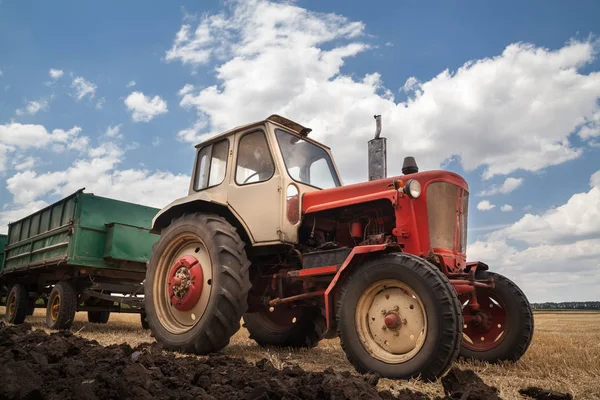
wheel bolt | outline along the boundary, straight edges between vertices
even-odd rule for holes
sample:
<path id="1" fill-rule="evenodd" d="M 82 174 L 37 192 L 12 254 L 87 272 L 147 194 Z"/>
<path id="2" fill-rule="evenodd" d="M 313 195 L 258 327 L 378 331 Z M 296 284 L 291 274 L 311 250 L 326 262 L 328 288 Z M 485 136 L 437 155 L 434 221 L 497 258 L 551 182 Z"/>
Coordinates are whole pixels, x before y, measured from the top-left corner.
<path id="1" fill-rule="evenodd" d="M 399 336 L 399 332 L 395 331 L 397 332 L 394 332 L 394 336 Z"/>
<path id="2" fill-rule="evenodd" d="M 399 306 L 396 305 L 394 308 L 394 311 L 399 311 Z"/>
<path id="3" fill-rule="evenodd" d="M 384 324 L 382 327 L 382 330 L 386 330 L 387 328 Z"/>
<path id="4" fill-rule="evenodd" d="M 406 318 L 402 319 L 402 324 L 406 325 L 407 324 L 407 320 L 405 319 Z"/>
<path id="5" fill-rule="evenodd" d="M 381 310 L 381 314 L 384 315 L 386 314 L 386 310 Z"/>

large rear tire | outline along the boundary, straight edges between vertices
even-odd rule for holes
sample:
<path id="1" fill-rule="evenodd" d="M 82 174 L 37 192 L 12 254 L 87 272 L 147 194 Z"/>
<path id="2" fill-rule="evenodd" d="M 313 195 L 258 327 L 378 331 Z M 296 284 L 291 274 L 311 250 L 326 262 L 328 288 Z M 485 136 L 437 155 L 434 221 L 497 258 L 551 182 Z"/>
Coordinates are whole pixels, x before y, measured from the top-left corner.
<path id="1" fill-rule="evenodd" d="M 325 318 L 318 307 L 297 307 L 293 308 L 284 304 L 275 307 L 273 312 L 265 311 L 253 313 L 248 313 L 244 315 L 245 326 L 250 334 L 250 338 L 254 340 L 261 346 L 274 346 L 300 348 L 311 348 L 317 346 L 320 340 L 324 338 L 324 335 L 327 328 Z"/>
<path id="2" fill-rule="evenodd" d="M 5 318 L 7 322 L 14 324 L 20 324 L 24 322 L 30 308 L 30 305 L 27 288 L 22 284 L 14 284 L 11 288 L 7 296 L 6 303 L 6 313 Z"/>
<path id="3" fill-rule="evenodd" d="M 78 301 L 78 295 L 74 286 L 70 283 L 66 281 L 57 282 L 50 293 L 46 312 L 46 324 L 50 329 L 65 330 L 70 328 L 74 320 L 77 309 Z"/>
<path id="4" fill-rule="evenodd" d="M 240 329 L 240 319 L 248 308 L 247 299 L 250 283 L 248 272 L 250 265 L 245 250 L 245 244 L 231 224 L 222 217 L 211 214 L 194 213 L 177 218 L 162 231 L 160 239 L 154 246 L 147 270 L 145 284 L 145 310 L 149 326 L 155 339 L 167 349 L 196 354 L 209 354 L 220 350 L 229 344 L 230 337 Z"/>
<path id="5" fill-rule="evenodd" d="M 341 288 L 336 310 L 337 325 L 341 343 L 348 359 L 359 373 L 373 372 L 387 378 L 400 379 L 420 378 L 427 381 L 435 380 L 446 372 L 458 355 L 461 340 L 462 320 L 460 303 L 455 291 L 445 276 L 434 266 L 422 259 L 405 253 L 393 253 L 372 259 L 354 269 Z"/>
<path id="6" fill-rule="evenodd" d="M 463 330 L 463 338 L 460 353 L 461 358 L 482 360 L 492 363 L 503 361 L 516 361 L 521 358 L 528 348 L 531 342 L 534 330 L 534 323 L 532 311 L 528 300 L 525 295 L 515 283 L 500 274 L 486 271 L 478 271 L 475 279 L 486 279 L 493 278 L 495 285 L 495 289 L 477 288 L 476 292 L 480 310 L 481 322 L 466 321 Z"/>

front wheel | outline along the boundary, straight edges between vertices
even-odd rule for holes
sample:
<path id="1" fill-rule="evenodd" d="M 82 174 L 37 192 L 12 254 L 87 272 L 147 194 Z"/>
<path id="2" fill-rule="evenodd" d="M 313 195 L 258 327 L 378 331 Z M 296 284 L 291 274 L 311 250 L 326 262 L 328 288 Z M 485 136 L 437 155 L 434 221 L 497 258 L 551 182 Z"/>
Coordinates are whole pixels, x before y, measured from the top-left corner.
<path id="1" fill-rule="evenodd" d="M 380 256 L 356 267 L 341 288 L 337 309 L 337 323 L 341 344 L 349 360 L 360 373 L 372 372 L 386 378 L 407 379 L 419 377 L 427 381 L 436 379 L 444 374 L 458 355 L 462 331 L 462 321 L 461 308 L 456 293 L 445 276 L 427 261 L 405 253 L 398 253 Z"/>
<path id="2" fill-rule="evenodd" d="M 14 324 L 20 324 L 24 322 L 30 307 L 27 288 L 22 284 L 14 284 L 11 288 L 7 296 L 6 307 L 6 314 L 5 318 L 7 322 Z"/>
<path id="3" fill-rule="evenodd" d="M 532 339 L 534 328 L 533 314 L 529 303 L 525 295 L 514 282 L 499 274 L 486 271 L 476 272 L 476 280 L 493 278 L 495 285 L 494 289 L 480 288 L 476 289 L 479 310 L 471 315 L 471 319 L 465 320 L 463 330 L 463 339 L 460 354 L 462 358 L 482 360 L 493 363 L 501 361 L 515 361 L 521 358 L 528 348 Z M 467 303 L 464 308 L 469 308 Z"/>
<path id="4" fill-rule="evenodd" d="M 155 245 L 148 265 L 144 287 L 146 318 L 154 338 L 167 349 L 188 353 L 207 354 L 221 350 L 228 344 L 232 335 L 239 330 L 241 317 L 247 310 L 247 298 L 250 285 L 248 270 L 250 265 L 245 250 L 245 245 L 233 226 L 223 218 L 216 215 L 196 213 L 183 216 L 173 221 L 170 226 L 163 230 L 159 240 Z"/>

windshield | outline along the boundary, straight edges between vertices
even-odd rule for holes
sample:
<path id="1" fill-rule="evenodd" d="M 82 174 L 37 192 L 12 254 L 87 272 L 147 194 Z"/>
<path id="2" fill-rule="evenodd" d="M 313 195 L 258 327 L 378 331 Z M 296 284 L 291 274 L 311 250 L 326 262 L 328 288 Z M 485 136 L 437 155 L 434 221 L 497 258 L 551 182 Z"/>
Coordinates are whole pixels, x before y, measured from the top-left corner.
<path id="1" fill-rule="evenodd" d="M 328 153 L 322 148 L 280 129 L 276 129 L 275 132 L 283 157 L 286 167 L 290 176 L 295 180 L 302 183 L 322 189 L 326 189 L 340 186 L 340 183 Z"/>

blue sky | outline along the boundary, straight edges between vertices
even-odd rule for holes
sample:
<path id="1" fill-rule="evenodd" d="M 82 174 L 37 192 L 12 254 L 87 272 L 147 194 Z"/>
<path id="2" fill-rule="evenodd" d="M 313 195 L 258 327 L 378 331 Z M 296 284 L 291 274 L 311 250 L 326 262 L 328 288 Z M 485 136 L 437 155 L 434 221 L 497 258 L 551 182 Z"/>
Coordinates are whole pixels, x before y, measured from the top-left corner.
<path id="1" fill-rule="evenodd" d="M 246 2 L 87 2 L 65 1 L 54 3 L 7 0 L 0 1 L 0 221 L 2 225 L 84 186 L 95 193 L 161 207 L 186 192 L 193 159 L 193 144 L 211 134 L 279 112 L 313 128 L 313 135 L 331 146 L 346 184 L 366 179 L 366 144 L 374 129 L 372 114 L 383 114 L 383 135 L 388 137 L 390 174 L 398 174 L 403 156 L 414 155 L 423 169 L 443 167 L 463 174 L 471 186 L 469 256 L 482 258 L 525 286 L 533 300 L 597 299 L 600 282 L 600 226 L 589 221 L 600 220 L 600 207 L 594 175 L 600 168 L 600 62 L 597 58 L 600 6 L 597 2 L 463 2 L 385 1 L 374 4 L 346 1 Z M 578 278 L 566 283 L 559 266 L 568 265 Z M 553 273 L 541 273 L 539 265 L 547 265 Z"/>

